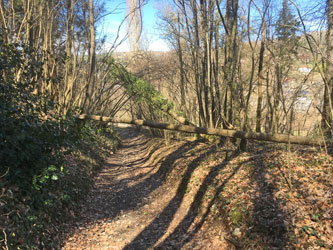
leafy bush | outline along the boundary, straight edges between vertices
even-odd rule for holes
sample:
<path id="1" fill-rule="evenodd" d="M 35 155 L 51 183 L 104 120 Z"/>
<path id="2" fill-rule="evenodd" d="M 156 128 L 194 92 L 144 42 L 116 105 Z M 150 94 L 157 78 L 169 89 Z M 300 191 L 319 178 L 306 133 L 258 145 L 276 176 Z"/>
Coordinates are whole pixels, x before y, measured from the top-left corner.
<path id="1" fill-rule="evenodd" d="M 88 122 L 77 123 L 74 111 L 66 116 L 61 115 L 61 107 L 53 101 L 51 97 L 41 93 L 38 89 L 42 81 L 49 81 L 43 78 L 42 64 L 43 54 L 19 44 L 7 44 L 0 40 L 0 247 L 12 249 L 51 249 L 58 248 L 61 240 L 60 225 L 75 215 L 75 207 L 80 200 L 87 192 L 94 173 L 103 163 L 105 156 L 116 149 L 119 140 L 115 132 L 111 128 L 99 125 L 93 125 Z"/>
<path id="2" fill-rule="evenodd" d="M 38 249 L 50 246 L 50 224 L 60 220 L 66 212 L 66 208 L 74 202 L 74 197 L 79 191 L 76 185 L 79 180 L 73 180 L 75 173 L 70 173 L 71 169 L 64 168 L 63 164 L 65 156 L 74 149 L 76 144 L 82 136 L 83 130 L 77 124 L 72 113 L 65 117 L 60 113 L 61 109 L 51 98 L 44 94 L 38 94 L 38 87 L 43 79 L 42 68 L 40 61 L 43 56 L 35 51 L 19 44 L 7 44 L 0 40 L 0 186 L 0 247 L 2 243 L 13 249 Z"/>
<path id="3" fill-rule="evenodd" d="M 112 71 L 113 75 L 117 81 L 121 81 L 121 83 L 125 88 L 128 94 L 134 98 L 136 102 L 141 104 L 145 103 L 151 106 L 156 109 L 169 110 L 174 108 L 174 104 L 170 102 L 165 98 L 163 96 L 160 92 L 156 91 L 152 85 L 146 81 L 137 77 L 133 74 L 129 72 L 121 65 L 117 64 L 112 61 L 112 66 L 113 64 Z"/>
<path id="4" fill-rule="evenodd" d="M 41 174 L 43 170 L 47 168 L 51 165 L 58 165 L 61 159 L 59 152 L 70 149 L 77 133 L 74 119 L 64 118 L 56 111 L 58 110 L 54 102 L 46 96 L 34 93 L 37 89 L 38 83 L 42 78 L 42 67 L 38 60 L 42 57 L 34 51 L 18 44 L 6 44 L 0 40 L 1 51 L 0 60 L 1 73 L 0 76 L 0 125 L 1 129 L 0 134 L 0 160 L 1 164 L 0 169 L 1 173 L 8 172 L 6 176 L 7 181 L 14 183 L 21 186 L 30 185 L 32 179 Z"/>

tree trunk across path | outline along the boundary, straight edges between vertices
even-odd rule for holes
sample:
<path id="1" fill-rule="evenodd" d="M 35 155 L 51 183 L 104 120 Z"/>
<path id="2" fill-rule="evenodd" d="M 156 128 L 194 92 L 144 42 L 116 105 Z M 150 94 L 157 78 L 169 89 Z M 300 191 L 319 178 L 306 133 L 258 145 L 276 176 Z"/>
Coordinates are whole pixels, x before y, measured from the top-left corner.
<path id="1" fill-rule="evenodd" d="M 260 133 L 231 130 L 212 128 L 206 128 L 198 127 L 187 125 L 182 125 L 163 123 L 153 121 L 121 118 L 105 117 L 107 116 L 88 115 L 84 114 L 77 117 L 80 119 L 87 119 L 106 122 L 121 123 L 132 124 L 142 126 L 146 126 L 154 128 L 184 132 L 202 134 L 222 136 L 227 137 L 231 137 L 245 139 L 249 139 L 281 143 L 286 143 L 306 145 L 324 145 L 325 141 L 321 138 L 322 139 L 316 139 L 308 137 L 300 136 L 295 136 L 280 134 L 276 134 Z"/>

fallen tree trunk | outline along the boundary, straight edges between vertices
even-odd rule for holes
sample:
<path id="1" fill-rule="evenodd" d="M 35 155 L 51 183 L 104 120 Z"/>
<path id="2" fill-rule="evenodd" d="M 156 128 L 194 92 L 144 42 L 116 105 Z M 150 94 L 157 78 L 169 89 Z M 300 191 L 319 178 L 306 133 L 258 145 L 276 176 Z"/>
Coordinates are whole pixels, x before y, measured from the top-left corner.
<path id="1" fill-rule="evenodd" d="M 131 119 L 117 118 L 101 116 L 93 115 L 89 115 L 84 114 L 77 117 L 82 120 L 86 119 L 106 122 L 119 123 L 124 123 L 142 126 L 146 126 L 154 128 L 184 132 L 202 134 L 213 135 L 245 139 L 251 139 L 255 140 L 282 143 L 286 143 L 306 145 L 324 145 L 324 139 L 315 139 L 307 137 L 299 136 L 290 136 L 282 134 L 276 134 L 260 133 L 231 130 L 212 128 L 208 128 L 198 127 L 186 125 L 181 125 L 162 123 L 146 120 Z"/>
<path id="2" fill-rule="evenodd" d="M 194 124 L 193 124 L 187 119 L 183 117 L 178 115 L 172 110 L 168 109 L 160 108 L 161 111 L 165 112 L 175 119 L 177 121 L 181 123 L 181 124 L 188 125 L 193 125 L 194 127 Z"/>

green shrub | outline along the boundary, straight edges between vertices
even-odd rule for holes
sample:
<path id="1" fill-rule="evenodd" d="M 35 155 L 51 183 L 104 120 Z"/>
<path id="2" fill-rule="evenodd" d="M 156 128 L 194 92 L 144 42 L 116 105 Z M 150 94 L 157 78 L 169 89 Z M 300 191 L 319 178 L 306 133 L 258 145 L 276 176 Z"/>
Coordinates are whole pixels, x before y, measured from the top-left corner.
<path id="1" fill-rule="evenodd" d="M 155 109 L 169 110 L 174 108 L 174 104 L 170 102 L 165 98 L 163 96 L 159 91 L 156 91 L 152 85 L 146 81 L 142 79 L 137 77 L 133 74 L 129 72 L 121 65 L 117 64 L 112 61 L 113 66 L 112 71 L 114 77 L 116 81 L 121 81 L 126 90 L 128 94 L 134 98 L 136 102 L 141 104 L 145 103 L 149 105 Z"/>
<path id="2" fill-rule="evenodd" d="M 35 51 L 18 44 L 6 44 L 0 40 L 1 53 L 0 58 L 0 125 L 1 129 L 0 134 L 0 173 L 9 172 L 6 176 L 7 181 L 21 186 L 30 185 L 32 179 L 41 174 L 43 170 L 52 165 L 59 166 L 63 152 L 59 153 L 61 151 L 66 151 L 70 149 L 77 136 L 75 122 L 73 119 L 65 118 L 58 114 L 56 105 L 51 99 L 46 96 L 32 93 L 37 89 L 38 85 L 42 78 L 42 68 L 39 60 L 42 55 L 38 55 Z"/>
<path id="3" fill-rule="evenodd" d="M 61 114 L 61 107 L 49 96 L 38 93 L 39 86 L 44 79 L 41 63 L 43 56 L 36 51 L 19 44 L 7 44 L 0 40 L 0 247 L 12 249 L 54 249 L 59 247 L 60 235 L 60 225 L 75 215 L 75 207 L 86 193 L 91 183 L 92 177 L 107 155 L 117 147 L 119 139 L 112 128 L 99 124 L 91 124 L 91 122 L 78 122 L 75 118 L 75 110 L 67 113 L 67 117 Z"/>
<path id="4" fill-rule="evenodd" d="M 69 178 L 73 173 L 63 167 L 64 156 L 72 151 L 84 132 L 77 124 L 72 113 L 64 117 L 60 112 L 61 108 L 48 95 L 38 94 L 37 90 L 43 78 L 41 61 L 42 55 L 31 49 L 19 44 L 7 44 L 0 40 L 0 191 L 2 190 L 0 201 L 0 247 L 4 242 L 6 233 L 7 245 L 12 249 L 37 249 L 41 247 L 51 246 L 49 225 L 62 218 L 65 213 L 65 207 L 71 205 L 77 192 L 76 182 Z"/>

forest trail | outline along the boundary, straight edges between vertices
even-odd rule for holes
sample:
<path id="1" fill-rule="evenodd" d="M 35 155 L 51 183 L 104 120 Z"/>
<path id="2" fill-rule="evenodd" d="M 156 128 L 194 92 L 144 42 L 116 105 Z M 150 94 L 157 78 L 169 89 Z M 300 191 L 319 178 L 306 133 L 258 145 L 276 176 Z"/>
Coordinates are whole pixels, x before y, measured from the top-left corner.
<path id="1" fill-rule="evenodd" d="M 150 138 L 142 133 L 138 133 L 134 128 L 119 128 L 118 131 L 122 141 L 122 146 L 117 152 L 109 157 L 107 163 L 97 175 L 93 186 L 85 201 L 81 204 L 79 219 L 72 233 L 65 241 L 63 249 L 225 249 L 227 242 L 222 238 L 223 231 L 204 234 L 200 230 L 203 220 L 196 214 L 191 215 L 190 209 L 193 197 L 184 195 L 185 191 L 181 191 L 179 196 L 180 185 L 185 179 L 170 181 L 166 181 L 172 167 L 180 158 L 191 158 L 189 151 L 195 147 L 200 147 L 200 143 L 187 141 L 177 142 L 167 146 L 163 140 Z M 178 225 L 185 225 L 184 230 Z M 200 228 L 195 224 L 201 223 Z"/>

